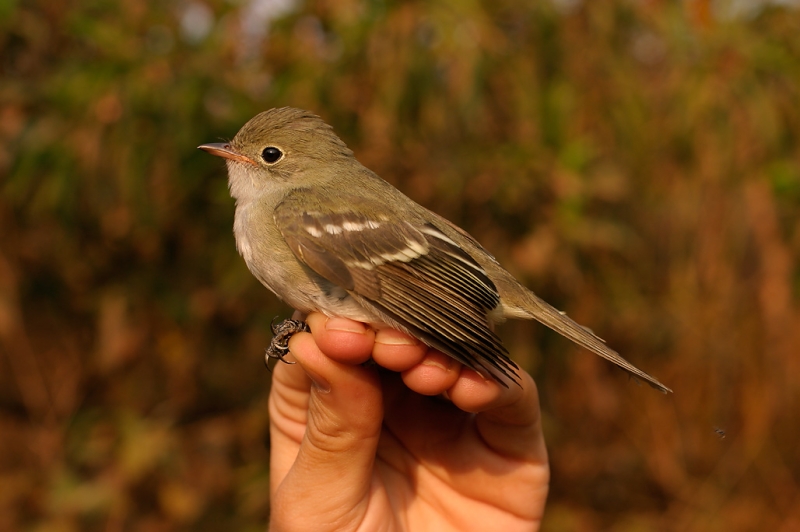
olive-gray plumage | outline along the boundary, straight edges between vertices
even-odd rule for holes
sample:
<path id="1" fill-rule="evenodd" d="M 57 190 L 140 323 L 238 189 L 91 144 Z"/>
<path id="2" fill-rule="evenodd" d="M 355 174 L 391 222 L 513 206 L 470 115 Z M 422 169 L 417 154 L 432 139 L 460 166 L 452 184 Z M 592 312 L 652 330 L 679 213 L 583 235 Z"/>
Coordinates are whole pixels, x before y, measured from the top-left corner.
<path id="1" fill-rule="evenodd" d="M 475 239 L 450 222 L 414 202 L 361 164 L 327 124 L 310 112 L 289 107 L 264 111 L 245 124 L 229 144 L 203 144 L 200 148 L 227 159 L 230 191 L 236 202 L 234 229 L 237 246 L 252 273 L 279 297 L 300 312 L 320 311 L 329 316 L 338 316 L 369 323 L 382 323 L 411 334 L 423 342 L 503 384 L 517 380 L 517 368 L 491 326 L 507 318 L 535 319 L 666 393 L 671 390 L 621 357 L 594 334 L 558 311 L 516 281 Z"/>

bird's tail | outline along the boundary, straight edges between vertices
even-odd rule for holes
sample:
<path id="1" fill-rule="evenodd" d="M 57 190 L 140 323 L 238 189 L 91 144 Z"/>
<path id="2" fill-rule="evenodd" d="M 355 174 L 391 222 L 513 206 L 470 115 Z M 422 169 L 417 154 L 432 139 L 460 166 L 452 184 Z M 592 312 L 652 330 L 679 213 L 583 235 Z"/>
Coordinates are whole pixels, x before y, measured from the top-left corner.
<path id="1" fill-rule="evenodd" d="M 624 369 L 634 376 L 645 381 L 651 386 L 664 393 L 673 391 L 653 377 L 639 369 L 626 360 L 616 352 L 608 347 L 602 339 L 541 299 L 532 292 L 528 291 L 525 308 L 518 308 L 513 310 L 519 311 L 538 321 L 576 343 Z"/>

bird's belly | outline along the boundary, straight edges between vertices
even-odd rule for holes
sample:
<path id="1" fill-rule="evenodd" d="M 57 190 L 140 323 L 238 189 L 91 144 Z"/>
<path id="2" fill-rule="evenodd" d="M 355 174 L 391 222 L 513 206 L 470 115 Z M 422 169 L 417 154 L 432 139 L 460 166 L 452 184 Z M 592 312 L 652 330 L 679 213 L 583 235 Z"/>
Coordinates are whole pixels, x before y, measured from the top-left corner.
<path id="1" fill-rule="evenodd" d="M 293 308 L 304 313 L 319 311 L 330 317 L 341 317 L 367 323 L 380 322 L 379 318 L 369 313 L 349 294 L 342 288 L 332 284 L 312 271 L 306 269 L 305 274 L 294 278 L 289 278 L 285 273 L 290 269 L 279 266 L 275 261 L 279 257 L 272 257 L 269 263 L 258 261 L 246 261 L 249 269 L 258 280 L 278 297 Z M 296 263 L 291 264 L 296 267 Z"/>
<path id="2" fill-rule="evenodd" d="M 281 242 L 283 237 L 272 224 L 254 224 L 250 219 L 251 212 L 248 205 L 237 205 L 234 227 L 237 247 L 252 274 L 279 298 L 295 309 L 305 313 L 319 311 L 331 317 L 337 316 L 368 323 L 377 323 L 381 321 L 379 317 L 367 311 L 344 289 L 328 281 L 309 268 L 300 264 L 288 246 L 269 246 L 268 242 Z"/>
<path id="3" fill-rule="evenodd" d="M 374 323 L 380 321 L 377 317 L 370 314 L 353 298 L 345 292 L 344 297 L 323 295 L 312 298 L 313 310 L 319 311 L 330 317 L 338 317 L 347 318 L 356 321 L 368 323 Z"/>

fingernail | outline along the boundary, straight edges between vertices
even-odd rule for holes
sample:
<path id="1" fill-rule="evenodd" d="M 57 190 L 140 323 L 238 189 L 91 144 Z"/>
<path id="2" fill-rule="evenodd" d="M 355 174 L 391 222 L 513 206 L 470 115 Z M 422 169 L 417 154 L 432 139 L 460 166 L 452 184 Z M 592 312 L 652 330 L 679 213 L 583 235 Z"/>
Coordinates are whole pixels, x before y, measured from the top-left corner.
<path id="1" fill-rule="evenodd" d="M 367 327 L 364 324 L 350 320 L 341 318 L 329 318 L 326 323 L 325 329 L 329 331 L 354 332 L 355 333 L 363 334 L 367 331 Z"/>
<path id="2" fill-rule="evenodd" d="M 414 346 L 420 343 L 417 339 L 399 331 L 392 329 L 382 329 L 377 332 L 375 341 L 380 344 L 397 346 L 402 345 L 407 345 Z"/>
<path id="3" fill-rule="evenodd" d="M 444 364 L 438 361 L 434 360 L 430 358 L 425 358 L 421 363 L 421 365 L 424 365 L 439 368 L 447 372 L 449 368 Z"/>

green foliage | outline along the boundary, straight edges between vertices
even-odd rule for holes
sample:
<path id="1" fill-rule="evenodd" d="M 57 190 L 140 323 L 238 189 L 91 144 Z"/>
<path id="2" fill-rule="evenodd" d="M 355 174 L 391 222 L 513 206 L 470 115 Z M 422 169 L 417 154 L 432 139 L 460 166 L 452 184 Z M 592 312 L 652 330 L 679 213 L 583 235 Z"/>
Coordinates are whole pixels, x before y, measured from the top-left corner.
<path id="1" fill-rule="evenodd" d="M 232 136 L 249 117 L 269 107 L 290 105 L 314 110 L 335 127 L 361 161 L 419 201 L 467 228 L 536 292 L 597 331 L 628 358 L 676 390 L 668 399 L 626 381 L 620 372 L 530 323 L 503 326 L 510 351 L 538 378 L 553 472 L 547 530 L 774 529 L 796 521 L 800 459 L 797 455 L 800 323 L 800 158 L 800 12 L 774 7 L 737 19 L 713 15 L 708 2 L 389 2 L 349 0 L 300 3 L 271 19 L 259 19 L 250 2 L 97 2 L 0 2 L 0 530 L 184 529 L 199 530 L 262 530 L 269 510 L 266 400 L 270 377 L 259 369 L 273 316 L 290 312 L 254 280 L 235 251 L 224 167 L 194 147 Z"/>

